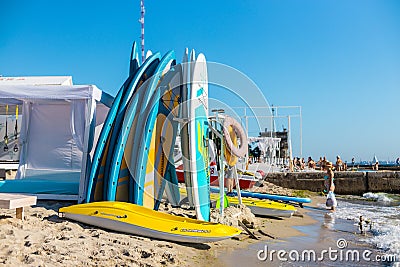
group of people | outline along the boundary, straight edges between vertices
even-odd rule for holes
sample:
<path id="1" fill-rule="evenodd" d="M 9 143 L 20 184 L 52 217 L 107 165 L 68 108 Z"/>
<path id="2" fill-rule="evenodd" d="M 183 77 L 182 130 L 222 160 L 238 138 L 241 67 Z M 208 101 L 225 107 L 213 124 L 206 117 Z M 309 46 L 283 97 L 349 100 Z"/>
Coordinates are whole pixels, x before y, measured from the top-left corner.
<path id="1" fill-rule="evenodd" d="M 325 170 L 325 166 L 328 161 L 325 156 L 320 158 L 317 162 L 313 160 L 311 156 L 309 158 L 308 156 L 307 164 L 304 159 L 305 158 L 294 157 L 293 162 L 293 166 L 295 170 L 303 170 L 307 167 L 306 166 L 310 169 L 321 170 Z M 347 169 L 347 162 L 342 162 L 344 161 L 338 155 L 336 159 L 336 164 L 333 166 L 336 171 L 346 171 Z"/>

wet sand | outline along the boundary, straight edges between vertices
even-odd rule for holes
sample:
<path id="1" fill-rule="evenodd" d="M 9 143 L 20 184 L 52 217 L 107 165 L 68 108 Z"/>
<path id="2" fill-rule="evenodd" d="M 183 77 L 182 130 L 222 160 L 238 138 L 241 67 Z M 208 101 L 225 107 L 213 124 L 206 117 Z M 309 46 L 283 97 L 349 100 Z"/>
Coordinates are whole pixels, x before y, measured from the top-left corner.
<path id="1" fill-rule="evenodd" d="M 289 237 L 272 240 L 264 240 L 260 242 L 253 243 L 242 249 L 232 250 L 227 253 L 221 255 L 219 259 L 220 266 L 388 266 L 375 261 L 375 255 L 382 255 L 382 252 L 360 241 L 363 237 L 359 232 L 358 226 L 351 221 L 335 219 L 329 211 L 322 210 L 324 198 L 314 198 L 314 207 L 318 205 L 317 199 L 319 199 L 319 209 L 307 208 L 307 215 L 314 219 L 314 223 L 303 225 L 293 227 L 301 233 Z M 283 250 L 286 252 L 280 261 L 276 253 L 270 254 L 272 250 L 278 251 Z M 302 259 L 302 252 L 311 250 L 316 252 L 315 257 L 309 258 L 307 252 Z M 371 254 L 363 259 L 363 253 L 368 250 Z M 323 250 L 332 251 L 331 257 L 328 252 L 323 254 Z M 300 253 L 297 259 L 296 252 Z M 288 257 L 291 252 L 293 257 Z M 356 258 L 359 254 L 359 260 Z"/>

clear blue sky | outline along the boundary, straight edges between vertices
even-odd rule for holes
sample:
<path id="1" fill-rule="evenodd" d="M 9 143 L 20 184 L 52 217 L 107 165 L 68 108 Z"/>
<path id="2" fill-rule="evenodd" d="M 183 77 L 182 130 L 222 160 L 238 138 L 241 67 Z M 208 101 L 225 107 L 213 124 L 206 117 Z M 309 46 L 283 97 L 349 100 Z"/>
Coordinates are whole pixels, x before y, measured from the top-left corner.
<path id="1" fill-rule="evenodd" d="M 162 1 L 146 0 L 146 48 L 164 53 L 171 49 L 175 50 L 179 58 L 186 46 L 204 53 L 208 60 L 228 64 L 244 72 L 259 86 L 270 104 L 279 105 L 301 105 L 303 113 L 303 157 L 326 155 L 331 161 L 338 154 L 348 161 L 354 156 L 358 159 L 372 160 L 374 152 L 380 160 L 394 159 L 400 155 L 400 1 L 378 0 L 331 0 L 277 1 L 261 0 L 245 1 L 241 0 L 225 1 L 206 0 L 182 1 Z M 129 54 L 132 41 L 140 39 L 140 0 L 99 1 L 89 0 L 52 1 L 48 0 L 24 1 L 0 0 L 0 74 L 4 76 L 55 75 L 72 75 L 75 84 L 93 84 L 114 95 L 127 76 Z M 299 154 L 298 145 L 294 144 L 295 154 Z"/>

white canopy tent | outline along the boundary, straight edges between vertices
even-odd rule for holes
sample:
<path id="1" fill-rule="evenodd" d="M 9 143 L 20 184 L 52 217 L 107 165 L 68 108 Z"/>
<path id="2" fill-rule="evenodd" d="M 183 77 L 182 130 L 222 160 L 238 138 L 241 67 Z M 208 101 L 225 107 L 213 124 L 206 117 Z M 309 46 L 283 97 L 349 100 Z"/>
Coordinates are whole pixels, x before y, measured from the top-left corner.
<path id="1" fill-rule="evenodd" d="M 22 77 L 16 78 L 0 77 L 0 105 L 22 105 L 22 114 L 20 134 L 18 139 L 20 148 L 19 166 L 15 180 L 8 180 L 0 182 L 0 192 L 24 193 L 35 194 L 39 197 L 53 199 L 78 199 L 80 203 L 84 199 L 86 170 L 90 162 L 90 154 L 93 150 L 93 143 L 97 138 L 109 108 L 112 104 L 113 98 L 93 85 L 72 85 L 72 77 Z"/>

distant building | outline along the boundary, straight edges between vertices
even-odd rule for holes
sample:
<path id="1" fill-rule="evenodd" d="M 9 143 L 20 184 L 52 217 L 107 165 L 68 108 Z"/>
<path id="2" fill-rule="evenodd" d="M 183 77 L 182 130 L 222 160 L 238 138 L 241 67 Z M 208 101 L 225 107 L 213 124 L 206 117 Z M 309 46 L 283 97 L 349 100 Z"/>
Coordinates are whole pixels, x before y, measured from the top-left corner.
<path id="1" fill-rule="evenodd" d="M 287 129 L 284 128 L 283 131 L 274 131 L 272 132 L 270 131 L 266 128 L 264 132 L 260 132 L 259 135 L 259 137 L 265 137 L 280 138 L 280 142 L 279 155 L 280 158 L 289 158 L 289 150 L 288 137 L 288 133 Z"/>

